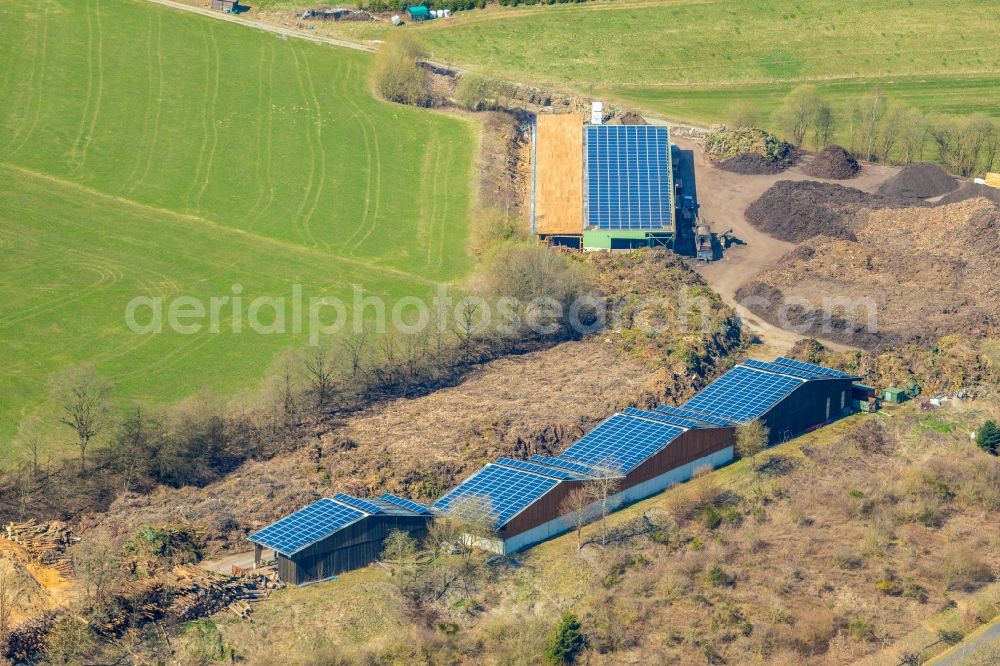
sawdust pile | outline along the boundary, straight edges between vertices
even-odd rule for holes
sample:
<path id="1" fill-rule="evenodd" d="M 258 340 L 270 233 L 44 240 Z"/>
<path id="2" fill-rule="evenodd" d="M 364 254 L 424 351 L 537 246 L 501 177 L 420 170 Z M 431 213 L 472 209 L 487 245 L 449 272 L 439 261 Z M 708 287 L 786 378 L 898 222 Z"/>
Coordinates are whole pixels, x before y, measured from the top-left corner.
<path id="1" fill-rule="evenodd" d="M 1000 335 L 1000 253 L 993 251 L 1000 243 L 1000 207 L 981 198 L 954 204 L 859 211 L 853 229 L 854 238 L 813 237 L 738 290 L 736 297 L 767 320 L 804 328 L 808 334 L 875 350 L 908 342 L 925 343 L 953 333 L 961 333 L 973 339 Z"/>
<path id="2" fill-rule="evenodd" d="M 903 206 L 899 201 L 841 185 L 807 181 L 795 181 L 783 180 L 777 182 L 747 208 L 745 215 L 748 221 L 761 230 L 776 238 L 790 242 L 801 242 L 816 236 L 853 239 L 856 213 L 871 209 Z"/>
<path id="3" fill-rule="evenodd" d="M 51 606 L 51 598 L 43 586 L 30 571 L 27 564 L 16 557 L 10 552 L 0 550 L 0 585 L 6 598 L 13 601 L 11 621 L 16 623 L 23 619 L 48 610 Z"/>
<path id="4" fill-rule="evenodd" d="M 958 186 L 958 181 L 936 165 L 928 163 L 909 165 L 880 186 L 877 192 L 881 195 L 902 200 L 933 198 L 955 190 Z"/>
<path id="5" fill-rule="evenodd" d="M 805 174 L 815 178 L 832 179 L 838 180 L 852 178 L 860 172 L 860 166 L 855 158 L 846 150 L 842 147 L 837 145 L 831 145 L 826 147 L 821 151 L 808 163 L 804 165 L 802 170 Z"/>

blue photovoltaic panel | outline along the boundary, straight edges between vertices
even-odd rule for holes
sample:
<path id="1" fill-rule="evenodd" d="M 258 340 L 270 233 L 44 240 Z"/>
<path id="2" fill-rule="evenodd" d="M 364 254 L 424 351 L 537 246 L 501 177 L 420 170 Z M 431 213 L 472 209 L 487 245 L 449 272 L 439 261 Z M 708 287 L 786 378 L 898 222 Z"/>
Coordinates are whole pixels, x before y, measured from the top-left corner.
<path id="1" fill-rule="evenodd" d="M 338 493 L 333 496 L 334 500 L 347 504 L 352 507 L 372 514 L 377 514 L 382 512 L 382 509 L 377 505 L 363 499 L 354 497 L 343 493 Z"/>
<path id="2" fill-rule="evenodd" d="M 775 363 L 783 366 L 787 366 L 827 376 L 843 378 L 850 378 L 848 374 L 837 370 L 813 364 L 795 360 L 784 357 L 778 357 L 775 361 Z"/>
<path id="3" fill-rule="evenodd" d="M 805 380 L 739 366 L 728 372 L 712 383 L 689 401 L 684 407 L 738 421 L 745 421 L 760 416 L 796 388 L 802 384 Z"/>
<path id="4" fill-rule="evenodd" d="M 668 415 L 674 415 L 686 418 L 699 420 L 709 424 L 720 426 L 732 426 L 733 422 L 727 419 L 685 408 L 663 405 L 656 407 L 656 412 L 661 412 Z"/>
<path id="5" fill-rule="evenodd" d="M 564 460 L 559 458 L 552 458 L 535 454 L 531 456 L 531 460 L 548 465 L 572 471 L 583 475 L 592 476 L 596 473 L 592 466 L 568 460 Z"/>
<path id="6" fill-rule="evenodd" d="M 620 414 L 616 414 L 602 423 L 564 452 L 558 457 L 601 466 L 612 466 L 627 474 L 683 432 L 682 428 L 659 421 Z"/>
<path id="7" fill-rule="evenodd" d="M 625 125 L 587 125 L 586 129 L 587 225 L 603 229 L 621 229 L 636 230 L 672 227 L 671 193 L 671 171 L 668 133 L 665 127 Z"/>
<path id="8" fill-rule="evenodd" d="M 411 500 L 393 495 L 389 493 L 384 493 L 378 498 L 395 505 L 409 510 L 420 515 L 426 515 L 432 513 L 426 506 Z"/>
<path id="9" fill-rule="evenodd" d="M 774 363 L 765 362 L 753 359 L 747 359 L 742 365 L 770 372 L 788 375 L 804 379 L 816 379 L 818 375 L 814 372 L 788 366 L 779 365 Z"/>
<path id="10" fill-rule="evenodd" d="M 659 412 L 653 412 L 642 410 L 635 408 L 627 408 L 622 411 L 623 414 L 657 420 L 685 428 L 698 428 L 700 424 L 689 418 L 682 417 Z"/>
<path id="11" fill-rule="evenodd" d="M 562 470 L 556 469 L 539 464 L 513 459 L 506 457 L 502 457 L 496 460 L 496 464 L 523 470 L 563 480 L 569 480 L 576 477 Z"/>
<path id="12" fill-rule="evenodd" d="M 511 518 L 561 482 L 557 479 L 499 465 L 489 464 L 436 502 L 434 507 L 445 510 L 452 506 L 461 498 L 482 498 L 488 502 L 488 509 L 495 518 L 496 527 L 502 526 Z"/>
<path id="13" fill-rule="evenodd" d="M 330 535 L 339 529 L 364 517 L 362 512 L 329 499 L 324 498 L 250 535 L 249 540 L 274 549 L 287 556 L 293 555 L 303 548 Z"/>

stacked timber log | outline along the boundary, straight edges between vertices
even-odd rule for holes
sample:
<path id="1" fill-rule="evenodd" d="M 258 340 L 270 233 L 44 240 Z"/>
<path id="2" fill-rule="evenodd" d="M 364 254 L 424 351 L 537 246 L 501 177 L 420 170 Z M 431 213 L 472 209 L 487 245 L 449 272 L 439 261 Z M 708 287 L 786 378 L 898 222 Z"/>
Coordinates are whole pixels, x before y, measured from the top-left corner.
<path id="1" fill-rule="evenodd" d="M 179 620 L 188 620 L 214 613 L 228 608 L 240 617 L 249 618 L 251 612 L 249 604 L 266 597 L 270 590 L 280 587 L 281 583 L 271 576 L 254 572 L 233 576 L 214 572 L 194 566 L 184 565 L 173 568 L 173 572 L 179 581 L 175 584 L 174 599 L 168 613 Z"/>
<path id="2" fill-rule="evenodd" d="M 66 550 L 80 539 L 72 534 L 68 524 L 58 521 L 40 523 L 32 519 L 25 522 L 7 524 L 4 528 L 6 538 L 24 547 L 35 561 L 58 570 L 63 576 L 72 575 L 72 562 Z"/>

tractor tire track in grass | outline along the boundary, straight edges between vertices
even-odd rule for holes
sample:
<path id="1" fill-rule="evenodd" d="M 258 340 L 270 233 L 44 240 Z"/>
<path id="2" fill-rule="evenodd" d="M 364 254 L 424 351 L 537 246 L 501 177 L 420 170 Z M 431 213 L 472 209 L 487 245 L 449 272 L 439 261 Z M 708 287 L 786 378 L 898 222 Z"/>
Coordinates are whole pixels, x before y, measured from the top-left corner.
<path id="1" fill-rule="evenodd" d="M 366 226 L 375 224 L 375 216 L 371 215 L 371 222 L 369 218 L 372 210 L 372 191 L 375 166 L 372 159 L 373 153 L 371 146 L 371 142 L 362 112 L 355 104 L 345 82 L 341 97 L 345 103 L 344 107 L 355 121 L 360 129 L 365 149 L 364 154 L 367 165 L 363 213 L 355 229 L 346 240 L 345 249 L 353 255 L 354 239 L 363 232 Z M 349 71 L 353 74 L 353 66 L 348 66 Z M 374 140 L 377 144 L 377 135 Z M 352 77 L 347 77 L 348 82 Z"/>
<path id="2" fill-rule="evenodd" d="M 374 166 L 372 176 L 374 183 L 374 203 L 372 207 L 371 222 L 364 230 L 362 237 L 358 240 L 353 249 L 358 250 L 376 229 L 379 223 L 380 214 L 382 182 L 382 175 L 380 140 L 378 130 L 375 125 L 365 113 L 360 114 L 362 122 L 366 123 L 371 131 L 372 139 L 371 143 L 374 153 Z"/>
<path id="3" fill-rule="evenodd" d="M 95 74 L 93 53 L 94 31 L 92 14 L 88 0 L 84 12 L 86 19 L 88 41 L 86 51 L 86 58 L 85 65 L 87 73 L 86 97 L 85 97 L 79 125 L 77 135 L 70 148 L 68 157 L 71 166 L 78 167 L 80 163 L 78 157 L 89 117 L 92 103 Z"/>
<path id="4" fill-rule="evenodd" d="M 264 94 L 265 86 L 269 85 L 264 75 L 267 65 L 267 51 L 262 49 L 255 74 L 257 82 L 257 111 L 255 125 L 255 138 L 254 145 L 255 161 L 254 178 L 257 189 L 257 193 L 245 216 L 250 219 L 257 219 L 262 201 L 266 196 L 266 172 L 268 167 L 266 154 L 262 154 L 264 143 L 264 127 L 270 104 L 265 106 L 264 102 L 265 98 Z"/>
<path id="5" fill-rule="evenodd" d="M 104 73 L 103 60 L 103 31 L 101 21 L 100 0 L 95 0 L 95 19 L 97 38 L 97 51 L 96 56 L 97 74 L 96 79 L 97 83 L 95 98 L 87 133 L 83 138 L 83 142 L 80 152 L 80 156 L 77 169 L 82 172 L 86 161 L 87 154 L 95 133 L 100 113 L 103 94 Z"/>
<path id="6" fill-rule="evenodd" d="M 209 123 L 214 121 L 209 112 L 213 95 L 212 90 L 212 52 L 209 34 L 212 26 L 207 25 L 203 27 L 204 51 L 207 59 L 205 63 L 205 83 L 202 104 L 196 106 L 192 103 L 191 108 L 198 108 L 202 110 L 200 114 L 202 128 L 201 143 L 193 172 L 193 179 L 186 197 L 187 209 L 196 211 L 196 201 L 195 194 L 202 180 L 202 166 L 208 149 L 210 132 Z"/>
<path id="7" fill-rule="evenodd" d="M 319 180 L 314 195 L 312 204 L 303 219 L 303 225 L 308 237 L 316 243 L 315 237 L 311 230 L 311 220 L 318 206 L 322 196 L 326 179 L 326 152 L 323 143 L 322 129 L 323 125 L 323 110 L 317 97 L 309 63 L 308 54 L 303 53 L 304 72 L 309 94 L 314 105 L 316 114 L 315 125 L 316 139 L 319 155 Z M 330 247 L 325 242 L 324 247 Z"/>
<path id="8" fill-rule="evenodd" d="M 270 208 L 274 201 L 276 193 L 276 188 L 274 180 L 272 159 L 274 106 L 273 100 L 274 82 L 274 65 L 275 59 L 274 44 L 270 43 L 267 53 L 267 103 L 261 123 L 266 119 L 266 136 L 263 146 L 263 158 L 260 154 L 260 141 L 258 137 L 258 160 L 264 169 L 267 193 L 265 202 L 258 206 L 256 201 L 252 210 L 253 215 L 250 219 L 249 228 L 254 229 L 256 224 Z M 262 59 L 264 53 L 262 49 Z"/>
<path id="9" fill-rule="evenodd" d="M 441 199 L 443 204 L 437 228 L 438 238 L 438 247 L 437 260 L 434 267 L 440 270 L 443 268 L 445 256 L 445 242 L 447 235 L 447 222 L 449 210 L 449 184 L 456 151 L 452 148 L 447 150 L 446 169 L 441 173 L 442 188 Z"/>
<path id="10" fill-rule="evenodd" d="M 103 192 L 73 181 L 66 180 L 16 165 L 0 162 L 0 170 L 6 169 L 92 195 L 105 200 L 128 206 L 135 207 L 142 211 L 163 215 L 169 218 L 195 224 L 199 228 L 212 229 L 239 237 L 252 239 L 256 242 L 274 247 L 315 260 L 327 262 L 333 261 L 363 271 L 400 279 L 411 285 L 417 284 L 425 286 L 436 287 L 439 282 L 417 274 L 353 257 L 329 253 L 239 228 L 222 224 L 206 218 L 159 207 Z"/>
<path id="11" fill-rule="evenodd" d="M 213 169 L 216 152 L 218 145 L 219 133 L 217 115 L 217 106 L 219 94 L 221 70 L 221 57 L 215 32 L 214 28 L 208 31 L 212 48 L 214 64 L 214 76 L 211 100 L 207 116 L 210 129 L 210 146 L 204 175 L 195 202 L 195 209 L 200 210 L 203 196 L 213 176 Z"/>
<path id="12" fill-rule="evenodd" d="M 423 246 L 425 265 L 430 266 L 434 261 L 436 229 L 435 224 L 438 203 L 437 190 L 437 179 L 435 175 L 439 173 L 441 152 L 441 146 L 438 135 L 435 133 L 429 137 L 429 143 L 423 160 L 422 169 L 421 190 L 430 192 L 430 196 L 421 201 L 420 218 L 417 224 L 417 234 L 418 242 Z M 430 178 L 430 187 L 427 187 L 427 178 Z"/>
<path id="13" fill-rule="evenodd" d="M 38 125 L 42 108 L 42 100 L 45 82 L 49 10 L 45 8 L 42 18 L 36 25 L 36 38 L 33 43 L 25 48 L 30 48 L 32 53 L 30 73 L 28 84 L 28 96 L 25 102 L 24 115 L 5 152 L 9 155 L 15 154 L 29 141 Z M 37 36 L 40 29 L 41 33 L 40 41 Z M 38 66 L 36 71 L 36 61 Z"/>
<path id="14" fill-rule="evenodd" d="M 301 240 L 312 248 L 316 246 L 315 239 L 311 238 L 308 228 L 304 222 L 305 211 L 315 186 L 314 182 L 316 170 L 316 155 L 317 151 L 313 141 L 309 117 L 312 113 L 306 112 L 305 136 L 309 151 L 309 169 L 308 182 L 304 192 L 302 200 L 296 212 L 294 221 Z M 298 49 L 294 46 L 289 50 L 294 60 L 296 75 L 303 105 L 301 110 L 307 110 L 308 97 L 303 79 L 302 71 L 303 67 L 299 61 Z"/>
<path id="15" fill-rule="evenodd" d="M 164 77 L 162 39 L 162 17 L 156 13 L 156 22 L 155 41 L 152 26 L 152 14 L 150 18 L 150 34 L 147 42 L 148 50 L 148 66 L 149 88 L 148 103 L 143 136 L 147 138 L 148 148 L 145 152 L 144 159 L 141 150 L 135 167 L 126 182 L 129 193 L 134 192 L 145 180 L 151 169 L 159 139 L 161 109 L 163 100 L 163 83 Z M 155 75 L 154 72 L 154 43 L 155 45 Z"/>

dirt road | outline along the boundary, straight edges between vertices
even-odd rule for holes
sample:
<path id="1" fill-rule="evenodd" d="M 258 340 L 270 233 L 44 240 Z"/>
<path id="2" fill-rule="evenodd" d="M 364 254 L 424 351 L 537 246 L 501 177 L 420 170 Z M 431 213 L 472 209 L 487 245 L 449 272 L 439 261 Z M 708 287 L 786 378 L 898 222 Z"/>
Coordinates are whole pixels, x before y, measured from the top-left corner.
<path id="1" fill-rule="evenodd" d="M 754 352 L 763 357 L 787 351 L 803 335 L 781 329 L 758 318 L 735 301 L 735 291 L 757 273 L 774 263 L 793 248 L 794 244 L 778 240 L 758 230 L 745 219 L 744 210 L 778 180 L 820 180 L 805 175 L 801 169 L 813 156 L 804 157 L 799 164 L 780 174 L 768 175 L 740 175 L 718 169 L 705 157 L 695 139 L 676 135 L 673 140 L 681 149 L 694 151 L 696 181 L 701 219 L 711 223 L 713 231 L 720 233 L 731 227 L 737 243 L 730 246 L 722 260 L 706 264 L 699 261 L 694 267 L 728 304 L 736 308 L 746 326 L 762 337 L 764 344 Z M 897 168 L 864 163 L 861 174 L 847 181 L 821 181 L 840 184 L 871 192 L 897 172 Z M 828 347 L 839 350 L 851 350 L 849 346 L 823 340 Z"/>

